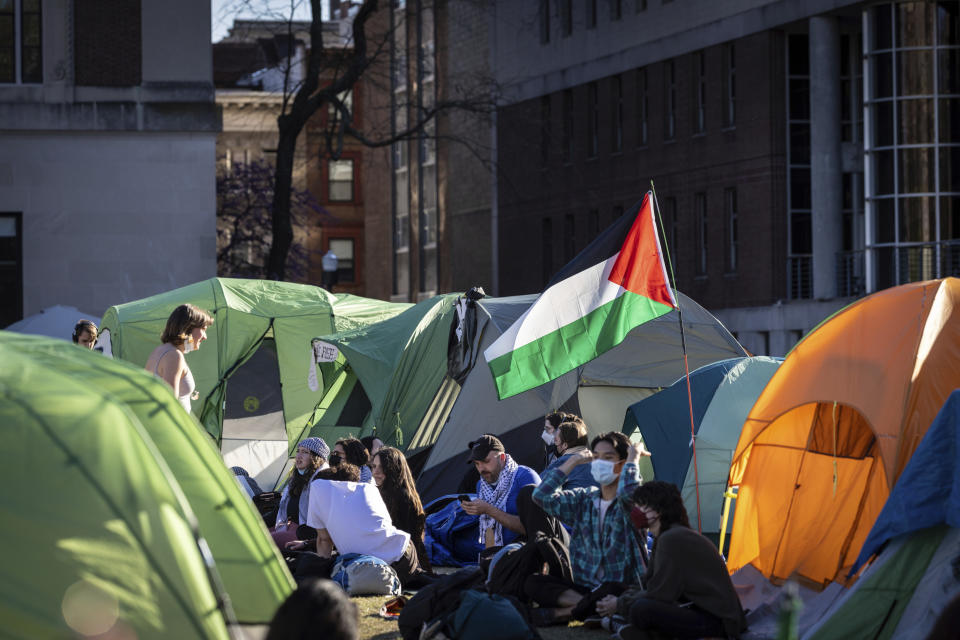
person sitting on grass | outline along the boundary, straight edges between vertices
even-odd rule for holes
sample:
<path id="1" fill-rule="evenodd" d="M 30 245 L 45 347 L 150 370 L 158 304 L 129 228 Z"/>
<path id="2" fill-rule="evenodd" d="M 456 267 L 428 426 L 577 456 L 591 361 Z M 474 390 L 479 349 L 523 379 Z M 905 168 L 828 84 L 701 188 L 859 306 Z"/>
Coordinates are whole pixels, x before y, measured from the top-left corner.
<path id="1" fill-rule="evenodd" d="M 410 534 L 397 528 L 393 523 L 379 490 L 373 483 L 361 482 L 358 467 L 347 462 L 341 462 L 338 466 L 318 473 L 310 488 L 308 513 L 306 523 L 317 531 L 316 554 L 321 558 L 332 558 L 335 547 L 339 554 L 355 553 L 377 557 L 391 565 L 403 585 L 423 573 L 419 566 L 417 553 Z"/>
<path id="2" fill-rule="evenodd" d="M 336 441 L 332 454 L 329 460 L 329 464 L 334 467 L 344 461 L 353 465 L 359 469 L 361 482 L 372 482 L 372 473 L 368 465 L 370 457 L 368 450 L 359 439 L 352 437 L 346 437 Z"/>
<path id="3" fill-rule="evenodd" d="M 655 540 L 642 588 L 630 588 L 617 597 L 610 595 L 597 602 L 597 613 L 608 616 L 618 613 L 630 623 L 614 630 L 622 640 L 649 638 L 654 633 L 673 638 L 727 637 L 737 639 L 746 628 L 745 616 L 723 559 L 712 542 L 691 528 L 680 491 L 674 484 L 660 481 L 651 481 L 636 489 L 633 495 L 635 524 L 642 529 L 648 529 Z"/>
<path id="4" fill-rule="evenodd" d="M 409 467 L 403 453 L 394 447 L 380 447 L 372 457 L 370 466 L 374 483 L 378 488 L 387 507 L 394 525 L 411 534 L 413 543 L 416 548 L 419 564 L 427 573 L 432 573 L 430 563 L 424 543 L 425 521 L 426 516 Z"/>
<path id="5" fill-rule="evenodd" d="M 578 417 L 568 414 L 568 419 L 557 426 L 554 432 L 556 451 L 558 458 L 547 467 L 544 473 L 551 469 L 558 468 L 577 453 L 587 450 L 588 440 L 588 432 L 585 423 Z M 600 487 L 593 478 L 589 467 L 581 464 L 570 471 L 564 484 L 564 489 L 572 489 L 580 487 Z"/>
<path id="6" fill-rule="evenodd" d="M 572 583 L 552 575 L 534 575 L 527 578 L 524 589 L 528 597 L 542 606 L 536 612 L 535 622 L 541 626 L 568 621 L 582 598 L 604 583 L 639 584 L 644 571 L 640 548 L 634 535 L 629 515 L 633 491 L 641 484 L 636 460 L 642 455 L 650 455 L 638 444 L 633 446 L 623 433 L 608 432 L 593 438 L 590 450 L 583 449 L 575 453 L 558 467 L 545 472 L 542 482 L 533 492 L 532 498 L 543 510 L 571 527 L 570 554 L 573 576 Z M 591 474 L 599 486 L 568 489 L 563 486 L 571 472 L 580 464 L 590 464 Z"/>

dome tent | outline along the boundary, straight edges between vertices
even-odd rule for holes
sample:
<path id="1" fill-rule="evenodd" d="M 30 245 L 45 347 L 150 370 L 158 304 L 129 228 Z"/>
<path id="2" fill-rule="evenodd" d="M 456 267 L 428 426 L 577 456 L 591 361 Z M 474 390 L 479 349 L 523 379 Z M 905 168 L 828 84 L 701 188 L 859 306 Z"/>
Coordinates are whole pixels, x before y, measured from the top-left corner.
<path id="1" fill-rule="evenodd" d="M 183 411 L 165 384 L 141 369 L 59 341 L 31 338 L 0 332 L 0 360 L 27 364 L 37 371 L 52 372 L 87 388 L 88 394 L 99 396 L 101 404 L 119 407 L 125 417 L 120 427 L 142 431 L 170 483 L 188 507 L 217 567 L 223 585 L 229 595 L 238 622 L 263 625 L 293 588 L 292 580 L 274 545 L 267 535 L 263 523 L 204 432 Z M 65 403 L 55 382 L 37 386 L 31 400 L 37 407 Z M 110 455 L 115 453 L 108 440 L 102 451 L 96 452 L 100 464 L 109 465 Z M 7 377 L 7 391 L 28 389 L 29 381 L 14 381 Z M 69 423 L 61 425 L 61 429 L 83 429 L 90 418 L 76 419 L 80 426 Z M 35 405 L 26 405 L 26 410 L 35 411 Z M 82 494 L 78 504 L 85 505 Z M 109 472 L 97 469 L 96 474 Z M 140 492 L 134 485 L 133 494 Z"/>
<path id="2" fill-rule="evenodd" d="M 960 385 L 960 279 L 948 278 L 893 287 L 856 301 L 821 324 L 792 349 L 748 414 L 732 463 L 728 484 L 740 487 L 728 562 L 731 572 L 750 564 L 765 577 L 776 580 L 798 577 L 820 587 L 846 577 L 888 495 L 949 393 Z"/>
<path id="3" fill-rule="evenodd" d="M 97 634 L 125 629 L 142 638 L 181 637 L 228 638 L 226 624 L 233 621 L 215 560 L 190 501 L 144 422 L 154 413 L 186 417 L 158 381 L 123 364 L 62 342 L 0 332 L 0 422 L 5 425 L 4 447 L 0 448 L 0 472 L 7 486 L 20 488 L 7 493 L 0 508 L 4 525 L 0 533 L 6 557 L 0 572 L 0 613 L 5 633 L 17 637 L 46 637 Z M 159 399 L 136 407 L 117 395 L 123 385 L 108 390 L 100 385 L 113 374 L 137 394 L 144 388 Z M 271 598 L 269 588 L 249 587 L 275 607 L 292 588 L 288 576 Z M 239 486 L 225 483 L 221 493 L 240 504 Z M 254 571 L 263 559 L 251 557 L 247 569 Z M 268 566 L 255 578 L 267 581 Z M 233 534 L 250 537 L 239 525 Z"/>
<path id="4" fill-rule="evenodd" d="M 675 381 L 684 371 L 678 314 L 674 311 L 634 328 L 622 343 L 588 363 L 548 383 L 499 401 L 492 375 L 482 354 L 536 299 L 536 295 L 483 299 L 467 306 L 460 345 L 453 345 L 450 376 L 461 382 L 462 388 L 438 434 L 417 482 L 421 496 L 427 501 L 448 493 L 460 482 L 464 472 L 467 443 L 484 433 L 494 434 L 503 441 L 506 449 L 518 463 L 542 469 L 542 442 L 538 436 L 545 414 L 560 408 L 582 416 L 589 428 L 591 437 L 602 432 L 621 428 L 627 407 Z M 676 292 L 682 309 L 689 362 L 692 368 L 729 358 L 746 356 L 744 350 L 716 318 L 684 294 Z"/>
<path id="5" fill-rule="evenodd" d="M 656 479 L 672 483 L 681 488 L 685 505 L 692 523 L 701 523 L 703 532 L 715 533 L 720 531 L 723 498 L 731 459 L 747 413 L 783 359 L 764 356 L 756 356 L 724 360 L 701 367 L 689 373 L 692 402 L 688 399 L 686 375 L 665 389 L 630 406 L 624 418 L 623 431 L 628 436 L 639 430 L 645 444 L 652 454 L 651 461 Z M 695 473 L 692 448 L 690 444 L 690 404 L 693 408 L 696 439 L 697 468 Z M 699 482 L 700 520 L 696 519 Z"/>
<path id="6" fill-rule="evenodd" d="M 348 295 L 335 296 L 318 287 L 275 281 L 214 278 L 133 302 L 110 307 L 103 316 L 102 329 L 108 331 L 113 355 L 142 367 L 157 344 L 170 313 L 180 304 L 191 303 L 212 313 L 216 322 L 209 328 L 207 344 L 187 356 L 201 398 L 191 408 L 203 426 L 217 441 L 227 465 L 244 467 L 264 489 L 276 487 L 286 460 L 324 392 L 310 390 L 307 380 L 309 342 L 314 336 L 358 327 L 390 317 L 410 306 L 389 303 Z"/>

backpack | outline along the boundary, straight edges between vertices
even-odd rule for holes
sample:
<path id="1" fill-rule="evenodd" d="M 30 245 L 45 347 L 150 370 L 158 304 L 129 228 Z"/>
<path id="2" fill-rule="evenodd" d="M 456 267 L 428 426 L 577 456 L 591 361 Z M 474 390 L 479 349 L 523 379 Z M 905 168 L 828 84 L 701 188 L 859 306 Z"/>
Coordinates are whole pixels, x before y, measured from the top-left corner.
<path id="1" fill-rule="evenodd" d="M 432 566 L 466 566 L 476 564 L 479 552 L 485 547 L 479 540 L 479 516 L 467 514 L 462 508 L 455 496 L 444 496 L 435 500 L 425 507 L 428 514 L 425 523 L 424 544 Z M 445 505 L 430 513 L 435 504 L 441 504 L 446 501 Z"/>
<path id="2" fill-rule="evenodd" d="M 338 556 L 331 570 L 331 579 L 338 584 L 350 595 L 399 595 L 402 591 L 402 586 L 394 569 L 385 561 L 374 556 L 351 553 Z"/>
<path id="3" fill-rule="evenodd" d="M 453 574 L 444 575 L 434 582 L 420 589 L 406 604 L 401 611 L 398 620 L 399 630 L 404 640 L 418 640 L 424 625 L 456 610 L 459 605 L 461 592 L 482 585 L 484 576 L 480 568 L 475 566 L 461 569 Z"/>
<path id="4" fill-rule="evenodd" d="M 488 640 L 494 636 L 500 640 L 540 640 L 540 635 L 521 611 L 526 612 L 526 607 L 514 599 L 478 590 L 461 591 L 459 603 L 456 609 L 426 626 L 419 640 Z"/>
<path id="5" fill-rule="evenodd" d="M 516 597 L 524 601 L 528 600 L 524 590 L 524 581 L 531 575 L 541 572 L 544 562 L 548 565 L 549 574 L 573 582 L 569 551 L 559 538 L 538 533 L 535 539 L 514 550 L 507 552 L 492 565 L 487 585 L 488 590 L 492 593 Z"/>

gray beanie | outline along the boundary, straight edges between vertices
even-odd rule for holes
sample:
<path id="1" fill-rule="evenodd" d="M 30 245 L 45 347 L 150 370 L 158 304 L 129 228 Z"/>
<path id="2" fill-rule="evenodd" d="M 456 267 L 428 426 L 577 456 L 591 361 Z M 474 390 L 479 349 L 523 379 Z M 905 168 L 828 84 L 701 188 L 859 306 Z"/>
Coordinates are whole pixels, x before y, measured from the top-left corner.
<path id="1" fill-rule="evenodd" d="M 329 457 L 330 451 L 329 447 L 321 437 L 308 437 L 297 444 L 298 448 L 302 447 L 310 451 L 315 455 L 327 460 Z"/>

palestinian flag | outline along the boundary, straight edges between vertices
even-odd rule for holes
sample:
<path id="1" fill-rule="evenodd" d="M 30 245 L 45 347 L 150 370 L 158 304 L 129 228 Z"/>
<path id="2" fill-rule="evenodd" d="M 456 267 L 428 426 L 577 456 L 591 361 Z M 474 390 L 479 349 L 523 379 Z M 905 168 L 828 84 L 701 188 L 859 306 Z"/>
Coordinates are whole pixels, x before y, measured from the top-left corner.
<path id="1" fill-rule="evenodd" d="M 670 312 L 678 306 L 669 282 L 660 246 L 652 203 L 652 196 L 649 191 L 635 208 L 636 216 L 625 215 L 602 234 L 571 262 L 563 268 L 529 309 L 483 353 L 493 374 L 500 399 L 512 396 L 550 381 L 588 362 L 622 342 L 632 328 Z"/>

